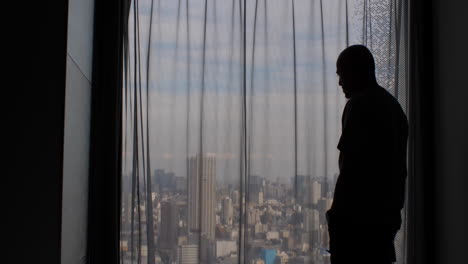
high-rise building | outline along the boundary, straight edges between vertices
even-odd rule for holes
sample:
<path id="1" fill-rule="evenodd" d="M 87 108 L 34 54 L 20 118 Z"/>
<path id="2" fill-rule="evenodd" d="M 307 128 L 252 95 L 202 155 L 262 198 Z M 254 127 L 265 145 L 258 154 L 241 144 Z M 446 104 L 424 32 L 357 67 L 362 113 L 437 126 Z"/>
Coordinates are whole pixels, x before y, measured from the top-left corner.
<path id="1" fill-rule="evenodd" d="M 240 200 L 240 196 L 239 191 L 235 190 L 233 192 L 232 190 L 231 196 L 233 203 L 233 205 L 239 205 Z"/>
<path id="2" fill-rule="evenodd" d="M 257 192 L 261 191 L 264 184 L 264 181 L 260 176 L 256 175 L 250 175 L 249 178 L 249 191 L 252 192 Z"/>
<path id="3" fill-rule="evenodd" d="M 223 212 L 222 217 L 223 215 L 222 220 L 223 224 L 228 225 L 232 225 L 233 223 L 233 207 L 231 198 L 227 197 L 226 196 L 223 200 L 222 207 Z"/>
<path id="4" fill-rule="evenodd" d="M 262 205 L 263 203 L 263 193 L 264 189 L 265 181 L 264 179 L 257 175 L 251 175 L 249 178 L 249 182 L 248 197 L 250 202 L 258 205 Z"/>
<path id="5" fill-rule="evenodd" d="M 175 187 L 176 191 L 180 192 L 185 191 L 186 191 L 187 187 L 187 181 L 185 177 L 183 177 L 177 176 L 179 177 L 175 177 Z"/>
<path id="6" fill-rule="evenodd" d="M 131 222 L 132 208 L 132 198 L 131 193 L 127 193 L 125 198 L 124 199 L 124 204 L 123 208 L 124 212 L 123 211 L 123 216 L 125 216 L 126 222 L 129 223 Z"/>
<path id="7" fill-rule="evenodd" d="M 174 202 L 168 201 L 164 201 L 161 205 L 161 226 L 159 240 L 159 247 L 165 249 L 170 249 L 174 247 L 177 243 L 178 235 L 177 233 L 178 229 L 178 221 L 177 208 Z"/>
<path id="8" fill-rule="evenodd" d="M 203 156 L 199 155 L 189 158 L 188 193 L 188 224 L 190 232 L 198 232 L 202 236 L 209 240 L 215 240 L 215 231 L 216 219 L 215 215 L 216 199 L 216 158 L 215 154 L 204 154 Z"/>
<path id="9" fill-rule="evenodd" d="M 319 229 L 319 211 L 318 211 L 314 209 L 305 208 L 304 213 L 304 231 L 306 232 L 310 232 L 315 231 Z"/>
<path id="10" fill-rule="evenodd" d="M 292 179 L 293 184 L 295 193 L 297 200 L 298 203 L 302 204 L 306 204 L 310 203 L 309 199 L 310 189 L 310 183 L 311 177 L 307 175 L 296 175 L 296 177 Z"/>
<path id="11" fill-rule="evenodd" d="M 257 204 L 261 206 L 262 204 L 263 206 L 264 199 L 263 199 L 264 197 L 263 192 L 259 192 L 258 195 L 258 200 Z"/>
<path id="12" fill-rule="evenodd" d="M 156 169 L 154 173 L 154 177 L 152 180 L 152 189 L 155 190 L 160 191 L 159 188 L 162 188 L 162 182 L 164 181 L 165 175 L 165 171 L 162 169 Z"/>
<path id="13" fill-rule="evenodd" d="M 262 205 L 263 205 L 264 200 L 264 196 L 262 191 L 258 191 L 260 192 L 249 192 L 249 195 L 248 195 L 250 202 L 261 206 Z"/>
<path id="14" fill-rule="evenodd" d="M 317 204 L 319 200 L 321 197 L 321 184 L 317 180 L 313 180 L 311 188 L 311 200 L 312 204 Z"/>

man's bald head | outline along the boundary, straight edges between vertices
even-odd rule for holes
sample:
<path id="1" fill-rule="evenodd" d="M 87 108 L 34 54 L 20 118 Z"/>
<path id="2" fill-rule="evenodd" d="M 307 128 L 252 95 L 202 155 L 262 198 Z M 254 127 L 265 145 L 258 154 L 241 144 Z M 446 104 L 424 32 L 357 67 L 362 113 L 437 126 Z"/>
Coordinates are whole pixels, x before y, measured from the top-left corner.
<path id="1" fill-rule="evenodd" d="M 337 60 L 337 73 L 340 77 L 339 84 L 342 87 L 346 97 L 349 98 L 354 94 L 367 89 L 371 88 L 377 84 L 375 76 L 375 62 L 372 54 L 367 47 L 360 45 L 353 45 L 342 51 Z"/>

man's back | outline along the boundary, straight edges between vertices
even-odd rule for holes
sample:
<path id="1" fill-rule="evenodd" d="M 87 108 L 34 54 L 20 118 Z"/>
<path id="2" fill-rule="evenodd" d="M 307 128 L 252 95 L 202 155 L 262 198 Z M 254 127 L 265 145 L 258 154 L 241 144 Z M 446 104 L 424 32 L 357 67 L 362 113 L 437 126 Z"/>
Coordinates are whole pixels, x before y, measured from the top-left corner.
<path id="1" fill-rule="evenodd" d="M 404 194 L 404 186 L 406 175 L 406 143 L 408 132 L 407 120 L 398 102 L 386 91 L 381 86 L 352 98 L 348 102 L 343 113 L 342 126 L 342 135 L 338 144 L 340 152 L 340 174 L 335 191 L 333 208 L 345 214 L 361 212 L 360 218 L 368 214 L 386 216 L 393 215 L 399 212 L 403 206 Z M 353 212 L 348 212 L 351 207 Z"/>
<path id="2" fill-rule="evenodd" d="M 345 108 L 342 121 L 342 134 L 338 146 L 340 153 L 339 162 L 340 172 L 335 189 L 333 204 L 329 214 L 329 224 L 331 229 L 342 230 L 338 233 L 354 236 L 355 243 L 359 241 L 359 235 L 368 233 L 367 239 L 376 235 L 387 237 L 392 241 L 401 223 L 400 211 L 403 207 L 404 199 L 406 172 L 406 147 L 408 132 L 408 126 L 406 117 L 397 101 L 382 87 L 377 86 L 351 98 Z M 394 259 L 393 243 L 380 247 L 378 241 L 360 241 L 368 248 L 372 248 L 373 251 L 388 255 L 388 258 Z M 353 247 L 347 243 L 350 249 Z"/>

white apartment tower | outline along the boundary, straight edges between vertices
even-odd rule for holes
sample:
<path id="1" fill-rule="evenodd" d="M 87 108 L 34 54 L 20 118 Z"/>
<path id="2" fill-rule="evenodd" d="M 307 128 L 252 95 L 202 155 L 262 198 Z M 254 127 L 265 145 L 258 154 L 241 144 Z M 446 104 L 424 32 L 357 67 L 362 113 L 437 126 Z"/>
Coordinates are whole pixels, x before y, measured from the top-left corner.
<path id="1" fill-rule="evenodd" d="M 204 154 L 203 156 L 197 155 L 189 158 L 188 165 L 189 165 L 188 184 L 188 224 L 190 232 L 198 233 L 209 240 L 215 240 L 215 231 L 216 219 L 215 215 L 216 201 L 216 158 L 215 154 Z"/>

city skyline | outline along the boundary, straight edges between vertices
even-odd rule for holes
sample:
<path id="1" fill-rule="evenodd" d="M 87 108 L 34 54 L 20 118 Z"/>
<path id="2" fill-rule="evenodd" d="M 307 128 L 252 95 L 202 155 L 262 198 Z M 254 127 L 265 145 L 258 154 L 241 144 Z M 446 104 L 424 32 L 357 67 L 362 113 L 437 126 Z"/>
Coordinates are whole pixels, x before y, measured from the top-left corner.
<path id="1" fill-rule="evenodd" d="M 244 229 L 247 248 L 245 253 L 246 263 L 270 263 L 266 260 L 277 259 L 294 263 L 309 263 L 304 261 L 314 260 L 314 263 L 328 263 L 329 254 L 324 249 L 328 243 L 325 213 L 332 203 L 330 186 L 334 184 L 325 178 L 319 178 L 302 175 L 291 179 L 289 184 L 280 183 L 258 175 L 252 175 L 249 180 L 246 197 L 243 201 L 239 186 L 219 183 L 209 185 L 208 181 L 213 180 L 216 176 L 213 169 L 216 165 L 215 154 L 191 156 L 188 160 L 191 170 L 185 186 L 177 180 L 182 177 L 160 168 L 154 170 L 153 198 L 156 248 L 156 259 L 160 259 L 162 263 L 202 263 L 231 263 L 238 258 L 239 248 L 240 216 L 240 204 L 244 203 L 243 207 L 246 211 L 246 220 Z M 301 196 L 294 195 L 294 183 L 298 178 L 303 189 L 310 189 L 310 191 Z M 212 196 L 189 190 L 191 189 L 209 192 L 206 187 L 215 193 Z M 123 234 L 122 239 L 127 246 L 124 252 L 128 252 L 128 237 Z M 215 221 L 213 226 L 208 221 L 212 216 Z M 205 207 L 198 204 L 202 201 L 211 208 Z M 124 219 L 124 226 L 130 219 L 127 215 Z"/>

